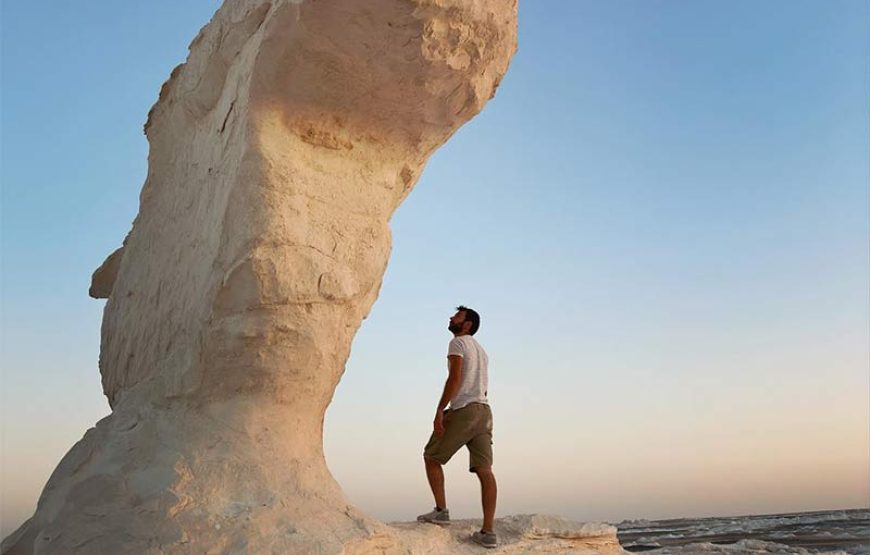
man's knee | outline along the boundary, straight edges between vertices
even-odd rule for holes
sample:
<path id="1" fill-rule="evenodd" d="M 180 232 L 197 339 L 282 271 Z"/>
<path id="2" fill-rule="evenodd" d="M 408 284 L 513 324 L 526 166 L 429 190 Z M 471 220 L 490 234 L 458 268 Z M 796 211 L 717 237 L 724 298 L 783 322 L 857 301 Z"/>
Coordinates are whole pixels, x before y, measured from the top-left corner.
<path id="1" fill-rule="evenodd" d="M 444 464 L 424 454 L 424 456 L 423 456 L 425 464 L 430 465 L 444 466 L 442 465 Z"/>
<path id="2" fill-rule="evenodd" d="M 479 465 L 470 469 L 472 473 L 476 473 L 480 477 L 493 476 L 492 467 L 489 465 Z"/>

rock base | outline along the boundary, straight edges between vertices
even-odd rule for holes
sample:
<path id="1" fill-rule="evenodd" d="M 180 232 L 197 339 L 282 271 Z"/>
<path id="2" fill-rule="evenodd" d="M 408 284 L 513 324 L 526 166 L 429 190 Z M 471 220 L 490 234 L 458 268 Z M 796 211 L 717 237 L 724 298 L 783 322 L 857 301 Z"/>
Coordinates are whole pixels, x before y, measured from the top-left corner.
<path id="1" fill-rule="evenodd" d="M 412 522 L 391 523 L 388 528 L 393 537 L 386 536 L 368 539 L 348 546 L 342 555 L 354 555 L 406 553 L 410 555 L 456 555 L 489 553 L 494 554 L 562 554 L 566 555 L 621 554 L 627 553 L 619 544 L 616 527 L 599 523 L 576 523 L 558 516 L 533 514 L 512 516 L 496 519 L 495 530 L 498 536 L 499 546 L 493 549 L 486 549 L 472 542 L 470 538 L 473 532 L 480 529 L 480 519 L 457 520 L 444 527 L 432 524 Z"/>

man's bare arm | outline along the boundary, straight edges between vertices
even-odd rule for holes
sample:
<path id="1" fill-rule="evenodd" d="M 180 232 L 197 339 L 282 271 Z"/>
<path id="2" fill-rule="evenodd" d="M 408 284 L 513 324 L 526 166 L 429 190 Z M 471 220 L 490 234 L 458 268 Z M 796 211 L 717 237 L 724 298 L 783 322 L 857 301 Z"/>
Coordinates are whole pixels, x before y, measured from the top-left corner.
<path id="1" fill-rule="evenodd" d="M 461 384 L 463 359 L 459 356 L 455 355 L 448 355 L 448 368 L 449 374 L 445 384 L 443 393 L 438 405 L 433 425 L 435 434 L 440 437 L 445 431 L 443 420 L 443 411 L 449 402 L 457 393 Z"/>
<path id="2" fill-rule="evenodd" d="M 448 370 L 449 374 L 444 387 L 443 393 L 438 405 L 437 412 L 443 411 L 451 399 L 455 396 L 459 389 L 462 378 L 463 357 L 456 355 L 451 355 L 446 358 L 448 358 Z"/>

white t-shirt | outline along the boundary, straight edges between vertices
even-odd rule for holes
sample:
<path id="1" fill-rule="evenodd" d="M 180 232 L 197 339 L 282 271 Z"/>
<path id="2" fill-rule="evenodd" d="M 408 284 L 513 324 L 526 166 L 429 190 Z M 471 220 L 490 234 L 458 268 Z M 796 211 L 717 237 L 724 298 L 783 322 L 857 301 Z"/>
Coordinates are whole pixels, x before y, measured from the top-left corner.
<path id="1" fill-rule="evenodd" d="M 487 404 L 488 378 L 488 356 L 478 342 L 470 334 L 452 338 L 449 344 L 447 356 L 456 355 L 463 358 L 461 385 L 456 395 L 450 401 L 450 409 L 455 410 L 461 408 L 473 402 Z"/>

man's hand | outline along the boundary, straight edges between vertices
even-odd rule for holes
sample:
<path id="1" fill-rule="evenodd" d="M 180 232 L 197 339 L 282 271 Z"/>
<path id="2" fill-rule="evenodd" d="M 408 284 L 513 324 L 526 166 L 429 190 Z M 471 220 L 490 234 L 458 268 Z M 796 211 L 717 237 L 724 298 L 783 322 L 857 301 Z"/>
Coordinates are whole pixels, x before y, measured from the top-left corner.
<path id="1" fill-rule="evenodd" d="M 444 435 L 445 429 L 443 420 L 444 416 L 442 411 L 439 410 L 436 414 L 433 424 L 434 433 L 436 437 L 440 437 Z"/>

